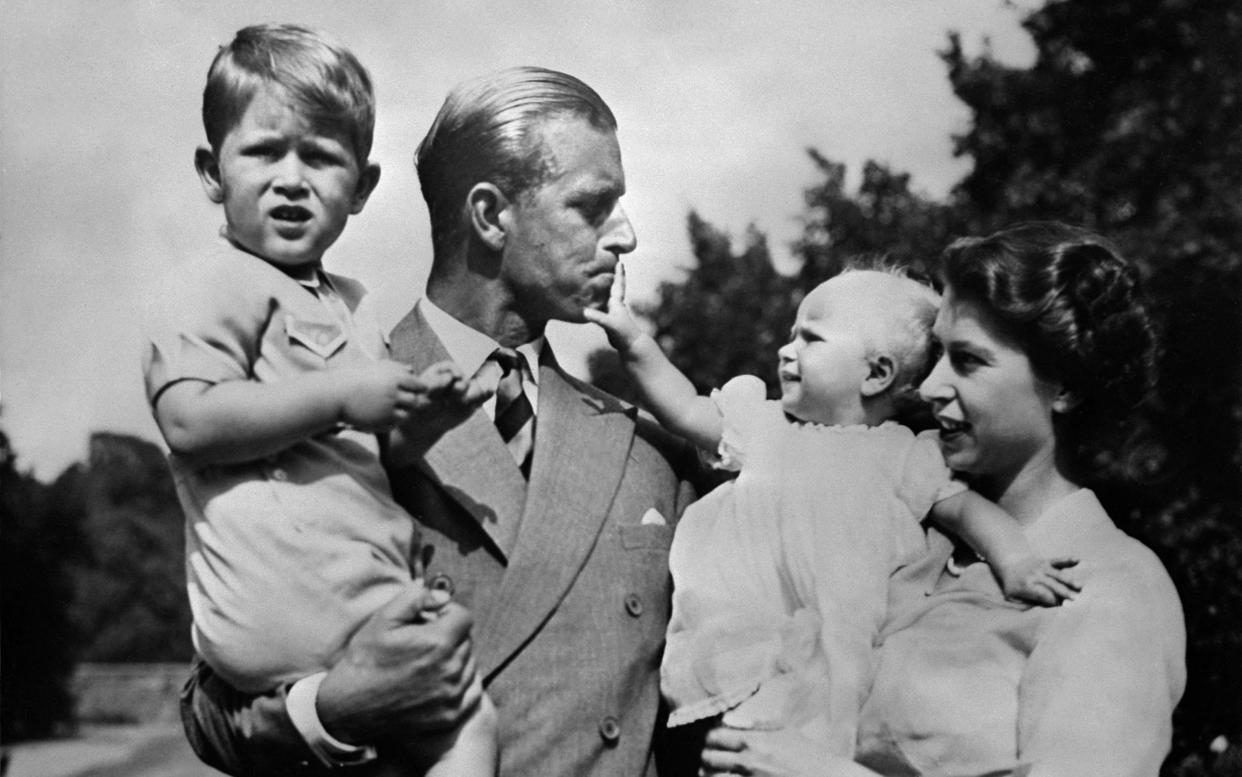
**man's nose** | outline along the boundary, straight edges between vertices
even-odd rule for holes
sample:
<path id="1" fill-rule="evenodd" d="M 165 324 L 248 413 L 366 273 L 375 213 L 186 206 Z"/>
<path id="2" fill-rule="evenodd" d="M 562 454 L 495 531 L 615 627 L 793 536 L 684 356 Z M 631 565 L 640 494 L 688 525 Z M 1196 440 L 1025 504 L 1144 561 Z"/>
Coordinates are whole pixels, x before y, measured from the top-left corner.
<path id="1" fill-rule="evenodd" d="M 618 201 L 609 218 L 607 231 L 604 243 L 605 250 L 618 255 L 629 253 L 636 249 L 637 241 L 635 232 L 626 212 Z"/>

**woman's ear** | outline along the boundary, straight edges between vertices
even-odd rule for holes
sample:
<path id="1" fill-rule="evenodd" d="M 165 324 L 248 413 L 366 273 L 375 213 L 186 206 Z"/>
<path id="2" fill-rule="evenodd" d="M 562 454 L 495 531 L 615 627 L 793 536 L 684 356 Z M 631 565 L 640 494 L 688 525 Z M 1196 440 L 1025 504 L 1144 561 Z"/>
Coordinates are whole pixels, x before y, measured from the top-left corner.
<path id="1" fill-rule="evenodd" d="M 1057 393 L 1053 400 L 1052 407 L 1053 412 L 1062 414 L 1067 413 L 1073 410 L 1081 404 L 1082 398 L 1080 395 L 1066 388 L 1062 387 Z"/>
<path id="2" fill-rule="evenodd" d="M 883 353 L 868 358 L 869 372 L 862 384 L 861 390 L 864 397 L 874 397 L 886 391 L 893 383 L 897 374 L 895 361 L 890 355 Z"/>
<path id="3" fill-rule="evenodd" d="M 219 163 L 211 149 L 206 146 L 200 146 L 195 150 L 194 161 L 195 167 L 205 192 L 210 201 L 216 204 L 222 204 L 224 195 Z"/>
<path id="4" fill-rule="evenodd" d="M 368 163 L 361 171 L 351 203 L 350 215 L 357 215 L 362 211 L 369 197 L 374 190 L 380 178 L 380 166 L 376 163 Z"/>
<path id="5" fill-rule="evenodd" d="M 471 227 L 477 237 L 492 250 L 499 251 L 503 249 L 505 242 L 507 222 L 503 215 L 510 206 L 509 200 L 496 185 L 486 182 L 481 182 L 474 185 L 467 194 L 467 203 Z"/>

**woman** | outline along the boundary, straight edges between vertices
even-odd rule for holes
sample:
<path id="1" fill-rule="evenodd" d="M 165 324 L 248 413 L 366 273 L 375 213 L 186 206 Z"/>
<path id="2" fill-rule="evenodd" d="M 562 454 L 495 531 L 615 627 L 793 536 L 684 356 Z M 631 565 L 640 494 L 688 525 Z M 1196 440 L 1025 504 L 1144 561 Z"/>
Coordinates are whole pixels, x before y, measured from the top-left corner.
<path id="1" fill-rule="evenodd" d="M 1137 272 L 1090 232 L 1055 223 L 1032 223 L 953 243 L 944 256 L 945 293 L 934 331 L 945 351 L 921 389 L 939 421 L 941 447 L 950 465 L 1019 520 L 1036 550 L 1049 558 L 1073 556 L 1082 592 L 1060 608 L 1031 607 L 1006 601 L 987 567 L 933 528 L 926 557 L 893 576 L 888 620 L 878 647 L 874 684 L 862 712 L 855 763 L 831 758 L 818 744 L 791 732 L 763 732 L 718 728 L 709 734 L 703 758 L 704 772 L 767 775 L 1156 775 L 1170 745 L 1172 711 L 1184 688 L 1184 623 L 1178 597 L 1162 565 L 1150 551 L 1115 528 L 1091 491 L 1081 487 L 1086 466 L 1118 430 L 1122 418 L 1149 387 L 1152 344 L 1147 316 L 1137 296 Z"/>

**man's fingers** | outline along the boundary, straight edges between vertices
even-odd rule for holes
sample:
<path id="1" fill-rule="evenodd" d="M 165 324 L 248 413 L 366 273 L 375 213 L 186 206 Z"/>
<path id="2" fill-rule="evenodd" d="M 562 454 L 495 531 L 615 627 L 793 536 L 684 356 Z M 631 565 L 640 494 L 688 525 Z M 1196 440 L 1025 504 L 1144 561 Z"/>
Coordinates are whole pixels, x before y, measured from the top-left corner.
<path id="1" fill-rule="evenodd" d="M 428 607 L 428 602 L 434 592 L 426 588 L 421 580 L 415 580 L 413 584 L 405 588 L 395 595 L 378 612 L 374 617 L 383 618 L 394 623 L 422 623 L 425 619 L 421 617 L 422 611 Z"/>
<path id="2" fill-rule="evenodd" d="M 1049 562 L 1055 569 L 1067 569 L 1078 565 L 1079 559 L 1072 557 L 1063 557 L 1059 558 L 1053 559 Z"/>

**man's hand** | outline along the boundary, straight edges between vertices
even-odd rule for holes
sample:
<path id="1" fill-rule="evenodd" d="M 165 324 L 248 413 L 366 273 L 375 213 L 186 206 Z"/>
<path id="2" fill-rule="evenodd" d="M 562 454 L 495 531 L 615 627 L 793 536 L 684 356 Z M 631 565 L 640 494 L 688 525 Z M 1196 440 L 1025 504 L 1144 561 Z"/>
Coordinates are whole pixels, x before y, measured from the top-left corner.
<path id="1" fill-rule="evenodd" d="M 606 308 L 602 311 L 591 308 L 584 309 L 584 317 L 590 322 L 596 323 L 605 330 L 610 345 L 623 354 L 629 351 L 637 340 L 644 334 L 632 317 L 624 301 L 626 284 L 624 265 L 618 262 L 615 271 L 614 278 Z"/>
<path id="2" fill-rule="evenodd" d="M 424 588 L 421 581 L 396 596 L 354 635 L 341 659 L 329 670 L 319 689 L 316 706 L 320 720 L 330 735 L 350 744 L 370 744 L 398 731 L 407 738 L 420 732 L 440 732 L 452 728 L 479 702 L 481 693 L 468 635 L 473 621 L 467 609 L 448 601 L 444 592 Z"/>

